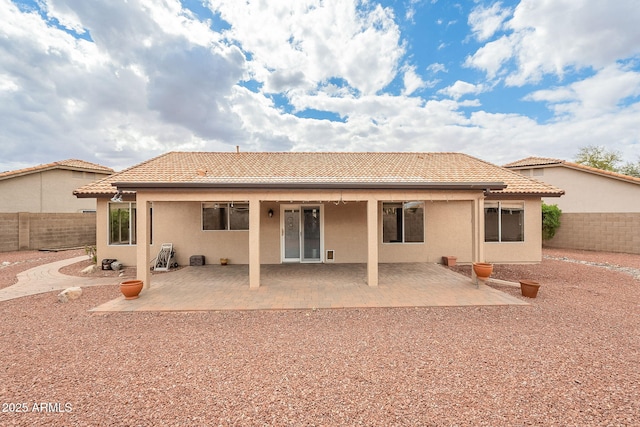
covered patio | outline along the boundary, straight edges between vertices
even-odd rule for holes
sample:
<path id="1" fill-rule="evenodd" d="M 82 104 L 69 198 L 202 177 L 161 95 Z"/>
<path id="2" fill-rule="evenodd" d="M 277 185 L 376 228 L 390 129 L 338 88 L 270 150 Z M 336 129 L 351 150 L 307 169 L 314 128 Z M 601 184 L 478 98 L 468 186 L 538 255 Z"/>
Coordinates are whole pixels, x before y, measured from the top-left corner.
<path id="1" fill-rule="evenodd" d="M 527 305 L 527 303 L 483 284 L 477 287 L 471 279 L 433 263 L 379 264 L 379 283 L 377 287 L 367 286 L 367 264 L 285 264 L 261 266 L 261 287 L 249 288 L 249 265 L 210 265 L 187 267 L 166 273 L 154 274 L 152 287 L 144 289 L 139 298 L 134 300 L 126 300 L 121 297 L 94 308 L 93 312 L 252 310 L 387 307 L 467 306 L 498 305 Z"/>

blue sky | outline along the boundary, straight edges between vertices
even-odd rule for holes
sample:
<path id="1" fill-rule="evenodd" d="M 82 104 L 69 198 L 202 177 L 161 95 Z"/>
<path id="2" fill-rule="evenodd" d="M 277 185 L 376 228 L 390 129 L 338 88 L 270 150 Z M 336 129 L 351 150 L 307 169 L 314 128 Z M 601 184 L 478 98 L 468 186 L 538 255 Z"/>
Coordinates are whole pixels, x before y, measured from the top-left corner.
<path id="1" fill-rule="evenodd" d="M 209 0 L 91 0 L 0 0 L 0 148 L 0 172 L 74 157 L 121 169 L 169 151 L 234 151 L 237 144 L 245 151 L 460 151 L 500 165 L 531 155 L 572 160 L 583 145 L 601 145 L 620 152 L 626 161 L 640 160 L 640 9 L 636 0 L 475 1 L 413 0 L 387 1 L 317 0 L 265 1 Z"/>

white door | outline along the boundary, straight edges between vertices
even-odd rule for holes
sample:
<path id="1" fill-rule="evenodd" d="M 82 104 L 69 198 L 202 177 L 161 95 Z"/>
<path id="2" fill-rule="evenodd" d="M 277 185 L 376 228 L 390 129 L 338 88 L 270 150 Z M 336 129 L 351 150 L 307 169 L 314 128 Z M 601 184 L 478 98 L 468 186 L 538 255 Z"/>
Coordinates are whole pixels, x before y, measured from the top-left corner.
<path id="1" fill-rule="evenodd" d="M 282 262 L 322 262 L 323 245 L 322 214 L 322 206 L 290 205 L 282 205 L 281 209 L 282 249 Z"/>

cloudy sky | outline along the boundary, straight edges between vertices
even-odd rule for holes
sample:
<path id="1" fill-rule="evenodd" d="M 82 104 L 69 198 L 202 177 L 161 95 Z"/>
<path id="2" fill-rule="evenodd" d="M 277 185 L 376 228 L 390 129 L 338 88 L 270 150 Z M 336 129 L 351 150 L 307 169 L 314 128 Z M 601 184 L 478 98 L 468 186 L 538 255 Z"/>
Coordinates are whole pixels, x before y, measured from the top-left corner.
<path id="1" fill-rule="evenodd" d="M 237 144 L 244 151 L 459 151 L 499 164 L 534 155 L 574 160 L 580 146 L 599 145 L 621 152 L 626 161 L 640 160 L 640 6 L 637 0 L 524 0 L 520 1 L 370 0 L 36 0 L 0 0 L 0 172 L 74 157 L 120 170 L 168 151 L 234 151 Z"/>

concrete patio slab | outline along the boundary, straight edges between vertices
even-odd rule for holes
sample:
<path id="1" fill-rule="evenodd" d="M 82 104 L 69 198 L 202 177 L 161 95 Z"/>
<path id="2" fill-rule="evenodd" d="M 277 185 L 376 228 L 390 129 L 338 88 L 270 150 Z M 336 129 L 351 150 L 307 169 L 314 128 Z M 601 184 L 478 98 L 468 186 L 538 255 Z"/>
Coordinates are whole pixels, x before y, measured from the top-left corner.
<path id="1" fill-rule="evenodd" d="M 379 264 L 379 287 L 369 287 L 366 283 L 366 264 L 289 264 L 261 266 L 262 285 L 256 289 L 249 289 L 248 265 L 209 265 L 183 268 L 176 271 L 153 275 L 151 287 L 142 291 L 138 299 L 128 301 L 121 297 L 94 308 L 92 312 L 240 310 L 380 307 L 466 306 L 487 305 L 528 305 L 527 303 L 483 284 L 478 287 L 469 278 L 449 270 L 438 264 L 420 263 L 405 263 L 401 264 Z"/>

